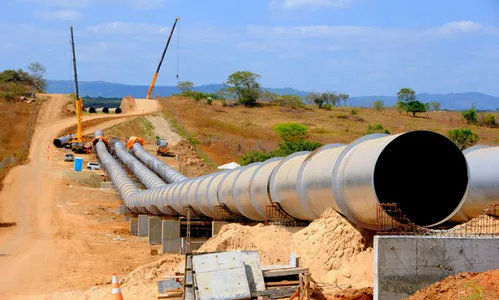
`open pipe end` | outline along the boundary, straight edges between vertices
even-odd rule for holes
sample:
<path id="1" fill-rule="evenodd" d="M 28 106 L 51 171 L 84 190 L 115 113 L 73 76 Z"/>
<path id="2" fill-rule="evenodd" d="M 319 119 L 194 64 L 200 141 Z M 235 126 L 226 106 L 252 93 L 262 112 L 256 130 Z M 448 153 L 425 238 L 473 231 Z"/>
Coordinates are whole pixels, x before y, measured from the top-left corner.
<path id="1" fill-rule="evenodd" d="M 62 143 L 63 142 L 59 139 L 55 139 L 54 138 L 53 143 L 54 146 L 59 148 L 63 146 Z"/>
<path id="2" fill-rule="evenodd" d="M 381 204 L 396 203 L 398 208 L 414 223 L 421 226 L 433 226 L 443 223 L 454 215 L 460 208 L 464 202 L 469 182 L 469 171 L 465 156 L 455 144 L 447 138 L 437 133 L 426 131 L 412 131 L 399 136 L 389 143 L 384 149 L 377 160 L 374 171 L 374 186 L 377 198 Z M 392 212 L 392 217 L 396 218 L 401 216 L 395 216 Z"/>

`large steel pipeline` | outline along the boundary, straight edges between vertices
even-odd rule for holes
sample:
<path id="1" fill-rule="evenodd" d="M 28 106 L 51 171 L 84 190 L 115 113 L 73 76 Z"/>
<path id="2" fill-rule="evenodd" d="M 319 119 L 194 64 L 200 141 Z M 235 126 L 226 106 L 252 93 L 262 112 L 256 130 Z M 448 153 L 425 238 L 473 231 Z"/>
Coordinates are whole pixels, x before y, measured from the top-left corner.
<path id="1" fill-rule="evenodd" d="M 119 141 L 114 143 L 114 150 L 119 159 L 125 164 L 130 171 L 134 173 L 134 174 L 140 182 L 142 182 L 147 189 L 159 188 L 160 187 L 165 187 L 167 184 L 153 172 L 127 151 L 125 147 L 122 142 Z"/>
<path id="2" fill-rule="evenodd" d="M 65 136 L 64 136 L 54 139 L 53 142 L 54 146 L 60 148 L 65 146 L 69 141 L 72 137 L 76 137 L 76 134 L 70 134 Z"/>
<path id="3" fill-rule="evenodd" d="M 478 215 L 491 204 L 499 204 L 499 147 L 493 147 L 481 145 L 477 145 L 467 149 L 463 152 L 466 157 L 469 166 L 470 174 L 470 186 L 464 203 L 462 207 L 456 215 L 452 219 L 456 221 L 468 221 Z"/>
<path id="4" fill-rule="evenodd" d="M 395 203 L 408 218 L 418 225 L 430 227 L 440 224 L 451 218 L 463 205 L 469 182 L 468 164 L 464 155 L 455 144 L 442 135 L 428 131 L 413 131 L 395 135 L 377 134 L 365 136 L 348 145 L 326 145 L 313 152 L 296 153 L 284 158 L 275 158 L 261 163 L 191 179 L 159 188 L 139 192 L 138 201 L 124 201 L 137 210 L 141 207 L 153 212 L 152 206 L 169 215 L 173 211 L 182 214 L 184 206 L 188 204 L 198 213 L 214 217 L 214 206 L 223 204 L 233 214 L 244 216 L 252 220 L 264 220 L 267 206 L 273 202 L 295 219 L 314 220 L 328 207 L 332 207 L 351 221 L 365 228 L 378 229 L 377 214 L 379 204 Z"/>
<path id="5" fill-rule="evenodd" d="M 176 170 L 172 168 L 143 149 L 140 143 L 135 143 L 132 147 L 132 152 L 136 157 L 157 174 L 167 182 L 170 183 L 176 183 L 188 180 L 189 178 L 185 176 Z"/>

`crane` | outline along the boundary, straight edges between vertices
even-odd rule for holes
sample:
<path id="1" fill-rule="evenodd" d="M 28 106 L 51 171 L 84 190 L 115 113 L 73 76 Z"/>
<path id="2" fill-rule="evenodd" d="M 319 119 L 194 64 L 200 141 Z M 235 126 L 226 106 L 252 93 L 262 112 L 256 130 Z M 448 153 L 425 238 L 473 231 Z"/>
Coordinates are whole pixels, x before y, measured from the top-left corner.
<path id="1" fill-rule="evenodd" d="M 71 37 L 72 50 L 73 62 L 74 73 L 75 89 L 75 94 L 76 98 L 75 101 L 77 121 L 77 132 L 76 137 L 72 137 L 69 142 L 73 151 L 73 152 L 82 153 L 86 151 L 86 147 L 84 147 L 83 142 L 82 118 L 83 110 L 83 105 L 82 100 L 79 96 L 76 61 L 74 40 L 73 31 L 73 27 L 70 25 Z"/>
<path id="2" fill-rule="evenodd" d="M 154 88 L 157 77 L 161 67 L 163 61 L 167 50 L 178 20 L 179 20 L 179 17 L 177 17 L 172 28 L 170 35 L 168 39 L 164 50 L 160 61 L 156 71 L 153 76 L 153 78 L 150 86 L 147 93 L 146 99 L 150 99 L 151 94 Z"/>

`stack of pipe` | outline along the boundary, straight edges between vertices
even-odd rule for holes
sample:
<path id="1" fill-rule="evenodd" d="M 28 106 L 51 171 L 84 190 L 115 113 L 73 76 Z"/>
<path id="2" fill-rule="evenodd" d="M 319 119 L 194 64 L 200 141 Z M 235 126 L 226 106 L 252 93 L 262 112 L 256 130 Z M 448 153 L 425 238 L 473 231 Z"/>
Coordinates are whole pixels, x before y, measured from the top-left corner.
<path id="1" fill-rule="evenodd" d="M 479 211 L 469 209 L 475 202 L 482 210 L 494 197 L 499 198 L 497 191 L 497 180 L 488 179 L 487 183 L 493 192 L 488 193 L 481 201 L 476 195 L 467 198 L 470 171 L 464 154 L 446 137 L 430 131 L 413 131 L 395 135 L 375 134 L 362 137 L 348 145 L 336 144 L 325 145 L 313 152 L 299 152 L 284 158 L 276 158 L 236 169 L 211 174 L 191 179 L 184 178 L 179 182 L 162 187 L 139 192 L 125 200 L 129 208 L 138 210 L 141 206 L 153 214 L 156 208 L 164 214 L 171 214 L 171 208 L 181 214 L 185 205 L 189 205 L 198 213 L 214 217 L 214 206 L 222 204 L 233 213 L 257 221 L 265 220 L 266 207 L 272 203 L 278 204 L 287 214 L 297 219 L 310 220 L 318 218 L 327 208 L 332 207 L 351 221 L 364 228 L 378 229 L 377 212 L 380 204 L 396 203 L 403 213 L 417 225 L 431 227 L 442 223 L 457 216 L 475 217 Z M 472 174 L 480 183 L 472 183 L 470 195 L 476 194 L 473 189 L 481 190 L 485 179 L 480 179 L 485 160 L 479 164 L 472 152 L 467 155 Z M 139 144 L 134 144 L 134 154 L 160 176 L 165 164 L 155 158 L 151 160 Z M 167 182 L 176 182 L 168 176 Z M 490 149 L 490 158 L 495 153 Z"/>

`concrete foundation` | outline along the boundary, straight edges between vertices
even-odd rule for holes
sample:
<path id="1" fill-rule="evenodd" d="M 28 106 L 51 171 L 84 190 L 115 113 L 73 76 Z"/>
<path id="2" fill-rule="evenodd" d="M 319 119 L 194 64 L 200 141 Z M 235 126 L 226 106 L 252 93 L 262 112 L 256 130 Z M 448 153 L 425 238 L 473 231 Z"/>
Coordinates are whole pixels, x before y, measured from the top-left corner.
<path id="1" fill-rule="evenodd" d="M 130 234 L 133 236 L 137 236 L 138 234 L 138 218 L 131 217 L 129 221 L 130 221 Z"/>
<path id="2" fill-rule="evenodd" d="M 180 220 L 162 220 L 162 254 L 169 253 L 178 253 L 181 247 L 180 226 Z"/>
<path id="3" fill-rule="evenodd" d="M 154 216 L 150 216 L 148 220 L 148 236 L 149 244 L 152 245 L 160 245 L 162 242 L 162 220 L 160 217 Z"/>
<path id="4" fill-rule="evenodd" d="M 139 215 L 138 218 L 138 236 L 141 237 L 146 237 L 148 236 L 149 222 L 149 216 L 147 215 Z"/>
<path id="5" fill-rule="evenodd" d="M 120 205 L 119 214 L 123 215 L 127 215 L 132 213 L 129 209 L 129 208 L 124 205 Z"/>
<path id="6" fill-rule="evenodd" d="M 222 226 L 228 224 L 228 222 L 213 221 L 212 224 L 212 236 L 218 234 L 221 229 Z"/>
<path id="7" fill-rule="evenodd" d="M 499 238 L 450 237 L 404 236 L 376 236 L 374 240 L 374 273 L 375 277 L 374 288 L 374 299 L 387 300 L 405 298 L 424 288 L 449 276 L 462 272 L 481 272 L 499 268 Z"/>
<path id="8" fill-rule="evenodd" d="M 114 182 L 101 182 L 101 188 L 104 189 L 115 189 L 115 187 L 113 183 Z"/>

